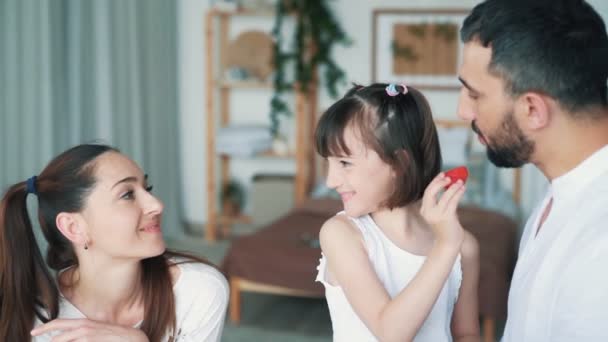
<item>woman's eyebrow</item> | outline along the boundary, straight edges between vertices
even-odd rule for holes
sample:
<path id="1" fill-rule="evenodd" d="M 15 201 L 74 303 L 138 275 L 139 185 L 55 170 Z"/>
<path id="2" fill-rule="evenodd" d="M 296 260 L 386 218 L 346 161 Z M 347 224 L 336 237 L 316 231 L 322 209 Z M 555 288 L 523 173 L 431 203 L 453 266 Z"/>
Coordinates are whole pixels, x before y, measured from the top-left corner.
<path id="1" fill-rule="evenodd" d="M 127 183 L 138 182 L 138 181 L 137 177 L 131 176 L 120 180 L 112 186 L 112 189 L 118 185 L 122 183 Z M 148 173 L 144 175 L 144 180 L 147 181 L 148 177 Z"/>

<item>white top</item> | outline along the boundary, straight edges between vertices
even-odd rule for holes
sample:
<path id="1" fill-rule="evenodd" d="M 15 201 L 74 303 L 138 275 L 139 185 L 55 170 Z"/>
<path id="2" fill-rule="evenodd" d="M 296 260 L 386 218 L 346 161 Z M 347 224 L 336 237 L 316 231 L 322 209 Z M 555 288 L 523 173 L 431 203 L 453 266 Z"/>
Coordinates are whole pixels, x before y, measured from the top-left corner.
<path id="1" fill-rule="evenodd" d="M 176 329 L 177 333 L 175 342 L 213 342 L 220 341 L 228 301 L 229 289 L 226 279 L 220 272 L 211 266 L 199 263 L 188 263 L 178 264 L 181 273 L 173 288 L 176 301 Z M 60 302 L 59 318 L 68 319 L 80 319 L 87 317 L 65 298 L 61 295 Z M 60 332 L 55 332 L 33 338 L 32 342 L 48 342 Z M 36 319 L 35 326 L 41 326 L 42 322 Z M 168 335 L 162 341 L 168 341 Z M 134 326 L 139 327 L 141 322 Z"/>
<path id="2" fill-rule="evenodd" d="M 509 295 L 508 316 L 503 342 L 608 341 L 608 234 L 608 146 L 605 146 L 572 170 L 553 181 L 543 202 L 534 211 L 528 221 L 521 239 L 519 258 L 515 270 Z M 536 232 L 541 215 L 552 196 L 553 200 L 552 207 L 537 236 Z"/>
<path id="3" fill-rule="evenodd" d="M 413 254 L 398 247 L 386 236 L 369 215 L 351 219 L 361 231 L 370 261 L 379 279 L 392 299 L 412 280 L 423 264 L 426 257 Z M 357 315 L 352 308 L 340 287 L 334 286 L 327 282 L 326 271 L 327 267 L 325 256 L 322 255 L 316 280 L 324 284 L 326 291 L 326 297 L 332 322 L 334 342 L 377 341 L 377 339 Z M 450 326 L 453 309 L 458 296 L 462 277 L 462 272 L 460 262 L 460 256 L 458 256 L 449 277 L 429 315 L 414 339 L 415 342 L 433 342 L 452 341 Z"/>

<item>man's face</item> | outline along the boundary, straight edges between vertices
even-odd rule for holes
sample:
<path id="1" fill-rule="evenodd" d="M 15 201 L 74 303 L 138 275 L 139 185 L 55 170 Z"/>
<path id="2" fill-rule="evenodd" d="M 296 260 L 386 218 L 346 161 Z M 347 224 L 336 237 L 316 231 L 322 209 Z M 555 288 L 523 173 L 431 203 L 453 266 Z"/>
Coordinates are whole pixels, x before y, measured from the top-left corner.
<path id="1" fill-rule="evenodd" d="M 471 121 L 472 129 L 477 135 L 479 140 L 487 149 L 487 154 L 490 161 L 498 167 L 519 167 L 530 161 L 534 148 L 534 142 L 527 137 L 516 120 L 514 101 L 505 91 L 503 80 L 499 77 L 490 73 L 488 68 L 491 58 L 491 48 L 483 47 L 478 41 L 474 40 L 465 44 L 463 52 L 463 62 L 460 67 L 459 77 L 463 85 L 459 97 L 458 114 L 461 119 Z"/>

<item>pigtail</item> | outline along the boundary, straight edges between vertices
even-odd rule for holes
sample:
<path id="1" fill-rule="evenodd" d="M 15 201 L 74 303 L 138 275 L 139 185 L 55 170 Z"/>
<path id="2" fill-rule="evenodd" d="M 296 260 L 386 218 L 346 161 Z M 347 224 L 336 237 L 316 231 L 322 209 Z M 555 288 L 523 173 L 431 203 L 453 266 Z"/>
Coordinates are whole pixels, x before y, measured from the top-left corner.
<path id="1" fill-rule="evenodd" d="M 424 190 L 437 175 L 441 171 L 442 165 L 442 158 L 438 135 L 430 105 L 424 95 L 417 90 L 412 88 L 411 94 L 415 102 L 419 112 L 423 114 L 419 118 L 423 121 L 421 127 L 426 127 L 422 132 L 420 143 L 422 162 L 419 170 L 421 175 L 420 183 L 422 187 L 422 194 Z"/>

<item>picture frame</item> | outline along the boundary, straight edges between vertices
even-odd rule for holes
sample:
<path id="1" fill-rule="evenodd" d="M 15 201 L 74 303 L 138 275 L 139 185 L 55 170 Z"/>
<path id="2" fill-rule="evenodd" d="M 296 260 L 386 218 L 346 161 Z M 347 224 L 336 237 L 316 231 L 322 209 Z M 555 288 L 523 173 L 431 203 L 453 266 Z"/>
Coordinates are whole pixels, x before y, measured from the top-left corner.
<path id="1" fill-rule="evenodd" d="M 457 71 L 461 58 L 463 45 L 460 40 L 459 34 L 462 23 L 470 9 L 375 9 L 372 15 L 372 82 L 405 83 L 420 89 L 445 90 L 458 90 L 461 86 L 458 80 Z"/>

